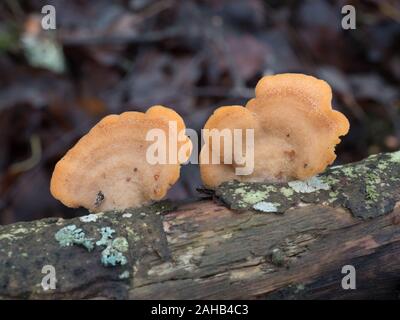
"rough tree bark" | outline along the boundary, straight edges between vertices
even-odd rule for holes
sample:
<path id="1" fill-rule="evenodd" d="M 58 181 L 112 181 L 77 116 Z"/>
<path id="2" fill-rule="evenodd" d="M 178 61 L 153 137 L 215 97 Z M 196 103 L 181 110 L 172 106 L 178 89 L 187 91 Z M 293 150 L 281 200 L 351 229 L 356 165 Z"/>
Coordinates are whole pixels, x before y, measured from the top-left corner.
<path id="1" fill-rule="evenodd" d="M 0 298 L 33 298 L 56 299 L 61 298 L 198 299 L 215 298 L 220 299 L 251 298 L 265 299 L 364 298 L 399 298 L 400 288 L 400 165 L 400 152 L 373 156 L 359 163 L 329 169 L 326 173 L 305 182 L 292 182 L 288 184 L 246 184 L 234 182 L 222 185 L 210 198 L 179 205 L 164 202 L 138 209 L 127 210 L 122 213 L 108 212 L 67 220 L 54 218 L 10 225 L 0 227 Z M 344 290 L 341 285 L 343 265 L 353 265 L 356 270 L 356 290 Z M 45 291 L 41 284 L 43 276 L 42 269 L 45 265 L 54 266 L 56 273 L 56 288 Z"/>

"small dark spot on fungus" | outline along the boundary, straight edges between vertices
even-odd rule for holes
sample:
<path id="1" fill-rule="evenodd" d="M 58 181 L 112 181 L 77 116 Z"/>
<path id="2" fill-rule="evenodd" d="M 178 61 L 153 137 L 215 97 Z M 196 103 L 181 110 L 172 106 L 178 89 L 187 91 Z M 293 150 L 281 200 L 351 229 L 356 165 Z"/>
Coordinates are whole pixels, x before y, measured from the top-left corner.
<path id="1" fill-rule="evenodd" d="M 136 168 L 134 168 L 133 171 L 136 172 L 139 170 Z"/>
<path id="2" fill-rule="evenodd" d="M 287 137 L 289 138 L 290 136 L 289 132 L 286 136 Z"/>
<path id="3" fill-rule="evenodd" d="M 308 167 L 308 163 L 304 163 L 304 168 L 307 168 Z"/>
<path id="4" fill-rule="evenodd" d="M 281 180 L 283 176 L 283 172 L 281 170 L 275 177 L 280 180 L 280 178 Z"/>
<path id="5" fill-rule="evenodd" d="M 291 150 L 289 151 L 284 151 L 285 155 L 288 156 L 290 161 L 293 161 L 295 157 L 296 153 L 295 150 Z"/>
<path id="6" fill-rule="evenodd" d="M 131 181 L 131 177 L 127 177 L 126 180 L 126 182 L 130 182 Z"/>
<path id="7" fill-rule="evenodd" d="M 100 206 L 103 201 L 104 201 L 105 197 L 103 193 L 101 192 L 103 191 L 99 191 L 97 194 L 95 202 L 95 206 L 97 207 Z"/>

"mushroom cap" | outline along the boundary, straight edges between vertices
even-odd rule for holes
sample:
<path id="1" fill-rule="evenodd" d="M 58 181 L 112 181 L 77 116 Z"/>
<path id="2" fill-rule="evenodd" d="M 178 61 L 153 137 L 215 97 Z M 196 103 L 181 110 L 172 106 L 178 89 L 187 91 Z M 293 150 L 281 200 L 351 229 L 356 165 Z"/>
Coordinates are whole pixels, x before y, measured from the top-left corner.
<path id="1" fill-rule="evenodd" d="M 227 106 L 218 108 L 208 120 L 205 125 L 204 129 L 229 129 L 232 133 L 234 129 L 254 129 L 254 148 L 250 149 L 254 154 L 254 171 L 248 175 L 236 175 L 235 170 L 238 166 L 233 153 L 233 164 L 211 164 L 211 154 L 218 152 L 223 153 L 205 134 L 205 143 L 200 154 L 200 169 L 203 182 L 207 187 L 214 188 L 226 181 L 235 180 L 253 182 L 281 182 L 299 179 L 304 180 L 325 170 L 336 159 L 335 145 L 342 141 L 338 138 L 348 133 L 349 123 L 346 117 L 341 113 L 332 109 L 331 103 L 332 93 L 330 86 L 324 81 L 313 77 L 301 74 L 281 74 L 262 77 L 255 88 L 255 97 L 244 106 Z M 243 150 L 246 150 L 245 132 L 243 134 Z"/>
<path id="2" fill-rule="evenodd" d="M 164 131 L 166 140 L 167 161 L 169 154 L 169 121 L 176 121 L 178 132 L 186 127 L 181 117 L 174 110 L 161 106 L 152 106 L 146 113 L 136 112 L 125 112 L 119 115 L 108 115 L 99 122 L 68 151 L 65 155 L 56 165 L 52 176 L 50 189 L 53 196 L 69 207 L 78 207 L 82 206 L 94 212 L 109 210 L 123 210 L 130 207 L 137 207 L 155 200 L 160 200 L 165 196 L 168 190 L 177 180 L 180 174 L 180 164 L 189 158 L 192 146 L 190 140 L 186 135 L 172 147 L 177 153 L 181 147 L 185 147 L 184 159 L 173 161 L 166 164 L 151 164 L 147 161 L 146 153 L 150 145 L 154 144 L 154 141 L 146 141 L 146 136 L 150 129 L 160 129 Z"/>

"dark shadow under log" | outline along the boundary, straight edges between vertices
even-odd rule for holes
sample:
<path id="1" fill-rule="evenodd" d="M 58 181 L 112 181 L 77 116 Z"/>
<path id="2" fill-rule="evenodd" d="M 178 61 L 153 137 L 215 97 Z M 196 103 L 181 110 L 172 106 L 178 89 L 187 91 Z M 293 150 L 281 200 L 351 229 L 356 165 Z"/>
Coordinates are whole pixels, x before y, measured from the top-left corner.
<path id="1" fill-rule="evenodd" d="M 67 298 L 174 299 L 340 299 L 348 298 L 399 299 L 400 289 L 400 152 L 375 156 L 362 162 L 332 169 L 311 184 L 272 185 L 260 184 L 228 184 L 216 191 L 216 198 L 175 206 L 165 202 L 121 213 L 109 212 L 67 220 L 55 218 L 4 226 L 0 227 L 0 298 L 33 298 L 56 299 Z M 346 265 L 353 265 L 356 271 L 356 290 L 344 290 L 341 284 L 343 276 L 342 267 Z M 41 284 L 44 275 L 42 268 L 46 265 L 53 265 L 57 281 L 55 289 L 44 290 Z M 277 211 L 277 213 L 256 212 L 255 208 L 262 211 Z"/>

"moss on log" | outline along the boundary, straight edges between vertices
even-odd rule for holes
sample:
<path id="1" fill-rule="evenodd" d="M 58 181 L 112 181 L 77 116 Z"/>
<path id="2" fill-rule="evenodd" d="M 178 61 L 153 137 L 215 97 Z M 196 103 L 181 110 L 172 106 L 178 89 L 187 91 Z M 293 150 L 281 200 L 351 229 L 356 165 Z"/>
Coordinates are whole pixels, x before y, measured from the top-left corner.
<path id="1" fill-rule="evenodd" d="M 7 298 L 41 298 L 46 297 L 46 293 L 51 293 L 52 298 L 62 298 L 71 295 L 76 298 L 81 298 L 91 296 L 85 288 L 99 287 L 99 292 L 107 292 L 107 287 L 111 291 L 111 297 L 123 299 L 128 297 L 129 280 L 132 276 L 134 265 L 147 251 L 156 252 L 161 259 L 171 259 L 162 225 L 161 214 L 173 209 L 169 202 L 161 202 L 151 206 L 128 210 L 124 212 L 111 212 L 92 214 L 69 220 L 53 218 L 30 222 L 18 223 L 0 228 L 0 260 L 2 264 L 0 271 L 0 297 Z M 44 265 L 54 266 L 57 277 L 57 289 L 53 292 L 45 292 L 41 285 L 41 280 L 46 275 L 41 272 Z"/>
<path id="2" fill-rule="evenodd" d="M 344 207 L 350 210 L 354 216 L 365 219 L 382 215 L 392 211 L 396 202 L 400 200 L 400 193 L 396 192 L 400 185 L 400 152 L 395 152 L 370 156 L 361 162 L 347 165 L 332 167 L 322 174 L 305 181 L 293 181 L 286 183 L 267 184 L 263 183 L 243 183 L 235 181 L 222 184 L 216 191 L 216 195 L 233 210 L 252 210 L 260 212 L 269 212 L 282 213 L 291 208 L 302 203 L 309 203 L 329 205 L 335 207 Z"/>
<path id="3" fill-rule="evenodd" d="M 310 181 L 285 184 L 246 184 L 234 182 L 225 184 L 217 190 L 215 196 L 222 201 L 203 200 L 180 205 L 162 202 L 146 207 L 118 212 L 105 212 L 67 220 L 55 218 L 0 226 L 0 298 L 34 299 L 109 298 L 121 299 L 256 298 L 274 299 L 323 298 L 398 298 L 400 279 L 400 209 L 398 205 L 400 190 L 400 152 L 373 156 L 361 162 L 333 168 Z M 341 267 L 347 264 L 354 265 L 357 271 L 357 290 L 344 290 L 341 286 Z M 56 289 L 44 290 L 41 285 L 44 265 L 54 265 L 57 280 Z"/>

